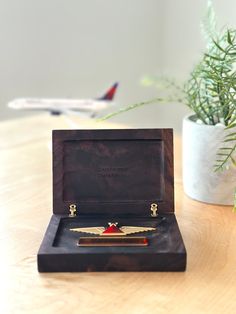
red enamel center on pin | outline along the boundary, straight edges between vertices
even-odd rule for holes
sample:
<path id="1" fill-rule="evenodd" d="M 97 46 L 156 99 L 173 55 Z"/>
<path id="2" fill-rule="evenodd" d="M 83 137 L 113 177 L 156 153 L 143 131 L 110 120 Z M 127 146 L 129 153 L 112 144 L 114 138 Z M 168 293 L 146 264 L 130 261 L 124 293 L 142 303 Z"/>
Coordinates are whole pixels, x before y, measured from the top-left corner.
<path id="1" fill-rule="evenodd" d="M 107 234 L 111 233 L 115 234 L 113 233 L 123 233 L 116 225 L 112 225 L 108 227 L 103 233 L 103 234 Z"/>

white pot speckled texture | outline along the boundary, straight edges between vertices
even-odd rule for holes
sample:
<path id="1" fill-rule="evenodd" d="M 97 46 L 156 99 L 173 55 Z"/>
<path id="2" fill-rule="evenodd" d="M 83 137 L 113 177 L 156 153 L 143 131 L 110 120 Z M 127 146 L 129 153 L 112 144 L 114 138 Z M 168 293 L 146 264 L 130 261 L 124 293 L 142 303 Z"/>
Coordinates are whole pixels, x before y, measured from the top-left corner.
<path id="1" fill-rule="evenodd" d="M 190 119 L 191 116 L 186 116 L 183 121 L 183 180 L 184 190 L 187 195 L 196 200 L 208 203 L 226 205 L 233 205 L 234 193 L 236 186 L 236 167 L 229 163 L 229 168 L 224 171 L 213 172 L 216 159 L 216 155 L 220 147 L 224 146 L 222 142 L 227 132 L 232 132 L 232 129 L 227 131 L 224 130 L 224 126 L 219 124 L 214 126 L 209 125 L 199 124 Z"/>

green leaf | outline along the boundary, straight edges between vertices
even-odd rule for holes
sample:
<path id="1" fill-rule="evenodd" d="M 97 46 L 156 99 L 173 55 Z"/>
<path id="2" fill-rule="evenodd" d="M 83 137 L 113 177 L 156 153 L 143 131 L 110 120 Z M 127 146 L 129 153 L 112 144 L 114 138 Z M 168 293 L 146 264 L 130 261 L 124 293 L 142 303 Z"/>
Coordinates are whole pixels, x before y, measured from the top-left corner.
<path id="1" fill-rule="evenodd" d="M 234 199 L 234 203 L 233 212 L 235 212 L 236 214 L 236 190 L 235 188 Z"/>
<path id="2" fill-rule="evenodd" d="M 231 37 L 230 31 L 228 29 L 227 34 L 227 40 L 229 44 L 233 45 L 233 43 Z"/>
<path id="3" fill-rule="evenodd" d="M 236 141 L 236 138 L 228 138 L 230 139 L 225 139 L 223 142 L 227 143 L 228 142 Z"/>
<path id="4" fill-rule="evenodd" d="M 204 36 L 206 38 L 208 46 L 210 46 L 211 42 L 211 38 L 217 36 L 216 23 L 217 25 L 216 16 L 211 0 L 208 0 L 207 3 L 207 9 L 202 19 L 200 26 Z"/>
<path id="5" fill-rule="evenodd" d="M 225 136 L 226 138 L 230 137 L 235 136 L 235 140 L 236 138 L 236 132 L 232 132 L 234 133 L 228 134 Z"/>
<path id="6" fill-rule="evenodd" d="M 217 171 L 223 168 L 223 167 L 227 162 L 230 159 L 232 163 L 236 166 L 236 163 L 232 155 L 233 155 L 233 154 L 236 150 L 236 145 L 235 143 L 232 147 L 231 146 L 229 151 L 228 149 L 228 153 L 224 160 L 217 160 L 215 161 L 219 163 L 215 169 L 215 171 Z M 222 147 L 221 149 L 223 149 Z"/>
<path id="7" fill-rule="evenodd" d="M 206 56 L 212 59 L 219 61 L 223 61 L 226 59 L 222 58 L 208 54 L 209 53 L 205 53 L 205 57 Z"/>
<path id="8" fill-rule="evenodd" d="M 213 166 L 214 170 L 214 172 L 223 171 L 224 169 L 224 164 L 219 164 L 221 165 L 218 164 L 217 166 L 217 164 Z"/>
<path id="9" fill-rule="evenodd" d="M 236 127 L 236 123 L 231 123 L 233 124 L 228 125 L 226 129 L 228 130 L 229 129 Z"/>
<path id="10" fill-rule="evenodd" d="M 217 47 L 219 49 L 223 52 L 225 53 L 227 51 L 221 47 L 214 39 L 213 41 L 214 43 Z"/>
<path id="11" fill-rule="evenodd" d="M 231 156 L 233 155 L 230 156 L 231 162 L 232 162 L 234 166 L 236 166 L 236 162 L 234 158 Z"/>

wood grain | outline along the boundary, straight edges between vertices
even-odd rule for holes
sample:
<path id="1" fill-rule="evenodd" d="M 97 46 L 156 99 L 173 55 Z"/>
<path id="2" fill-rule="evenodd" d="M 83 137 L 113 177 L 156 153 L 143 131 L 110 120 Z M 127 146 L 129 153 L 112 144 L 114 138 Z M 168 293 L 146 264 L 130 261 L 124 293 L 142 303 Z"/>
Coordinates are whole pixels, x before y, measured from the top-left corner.
<path id="1" fill-rule="evenodd" d="M 188 252 L 188 265 L 186 273 L 73 273 L 41 274 L 37 273 L 36 254 L 52 213 L 51 168 L 51 152 L 47 149 L 50 142 L 51 129 L 69 127 L 65 117 L 51 117 L 44 114 L 39 116 L 0 123 L 0 198 L 1 202 L 0 221 L 0 243 L 1 247 L 0 272 L 1 277 L 0 286 L 1 291 L 0 313 L 104 313 L 189 313 L 236 313 L 236 216 L 230 207 L 208 205 L 191 200 L 182 191 L 180 159 L 180 139 L 176 137 L 175 156 L 175 171 L 176 175 L 175 188 L 176 212 L 179 224 Z M 101 128 L 118 127 L 110 124 L 97 124 L 91 121 L 76 120 L 80 128 Z"/>

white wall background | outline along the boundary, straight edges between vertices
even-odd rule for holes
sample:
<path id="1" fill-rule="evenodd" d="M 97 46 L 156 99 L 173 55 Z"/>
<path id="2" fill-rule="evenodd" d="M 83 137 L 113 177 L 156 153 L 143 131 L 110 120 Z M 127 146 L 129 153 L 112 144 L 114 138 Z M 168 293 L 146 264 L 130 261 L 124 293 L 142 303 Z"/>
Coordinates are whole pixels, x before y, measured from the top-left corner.
<path id="1" fill-rule="evenodd" d="M 145 74 L 167 74 L 182 80 L 186 78 L 193 65 L 198 59 L 204 47 L 204 42 L 199 28 L 200 21 L 206 7 L 206 0 L 169 0 L 163 1 L 157 0 L 36 0 L 0 0 L 0 119 L 7 119 L 27 114 L 16 112 L 6 108 L 6 103 L 10 100 L 17 97 L 73 97 L 78 98 L 98 96 L 112 83 L 117 80 L 121 83 L 116 99 L 117 103 L 121 106 L 157 96 L 157 91 L 153 88 L 143 88 L 139 82 L 141 77 Z M 152 105 L 121 115 L 113 120 L 125 123 L 137 127 L 173 127 L 180 131 L 182 117 L 189 110 L 183 106 L 176 104 L 160 105 Z M 220 26 L 227 25 L 236 27 L 236 2 L 232 0 L 213 0 Z"/>

